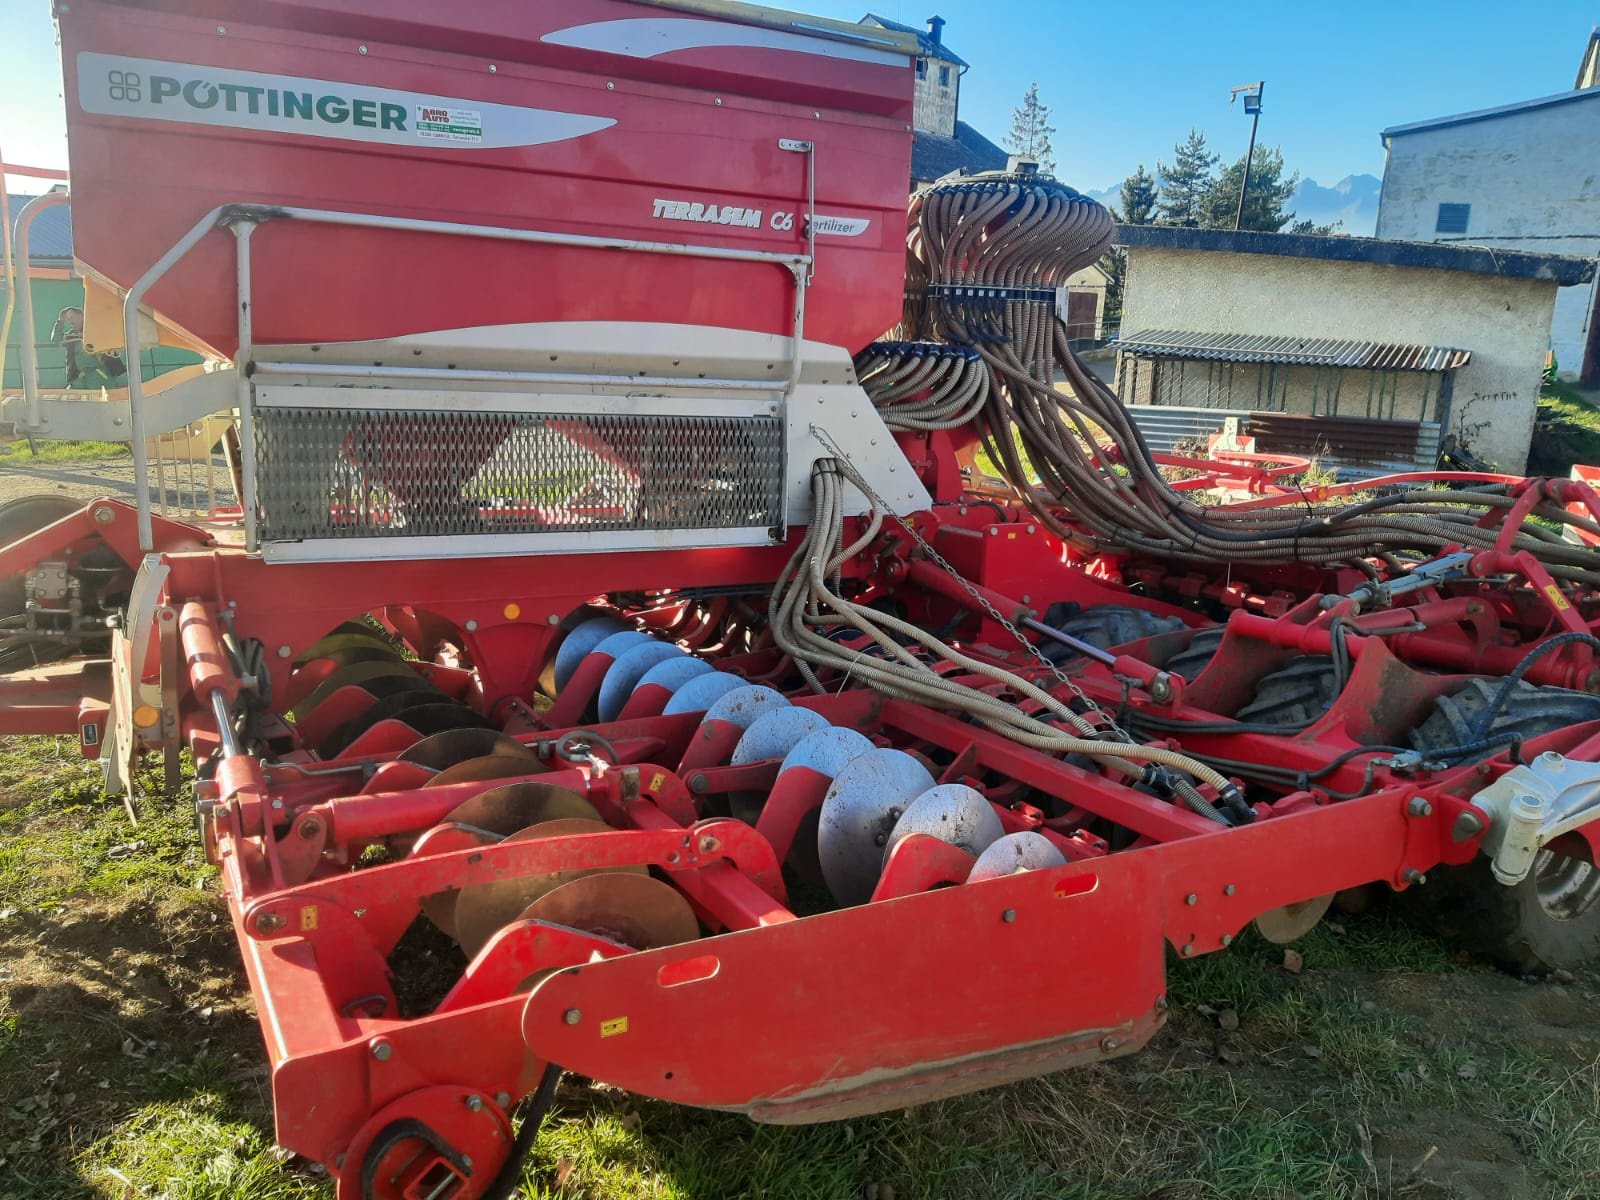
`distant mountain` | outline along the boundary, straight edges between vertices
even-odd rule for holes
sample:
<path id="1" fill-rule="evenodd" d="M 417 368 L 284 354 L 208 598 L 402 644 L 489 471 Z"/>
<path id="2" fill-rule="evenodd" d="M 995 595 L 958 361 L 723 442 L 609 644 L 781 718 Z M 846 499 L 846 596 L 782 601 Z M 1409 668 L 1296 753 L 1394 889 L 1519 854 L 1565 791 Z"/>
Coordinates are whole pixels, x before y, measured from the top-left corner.
<path id="1" fill-rule="evenodd" d="M 1331 187 L 1325 187 L 1308 178 L 1302 180 L 1287 206 L 1295 212 L 1297 220 L 1309 219 L 1320 224 L 1342 223 L 1337 232 L 1358 236 L 1372 236 L 1374 232 L 1382 180 L 1369 174 L 1347 176 Z"/>
<path id="2" fill-rule="evenodd" d="M 1348 175 L 1330 187 L 1321 186 L 1313 179 L 1303 179 L 1286 207 L 1295 212 L 1296 220 L 1309 219 L 1319 224 L 1342 223 L 1336 232 L 1357 236 L 1373 236 L 1382 181 L 1371 174 Z M 1109 207 L 1115 207 L 1120 198 L 1120 184 L 1103 190 L 1084 190 L 1083 194 Z"/>

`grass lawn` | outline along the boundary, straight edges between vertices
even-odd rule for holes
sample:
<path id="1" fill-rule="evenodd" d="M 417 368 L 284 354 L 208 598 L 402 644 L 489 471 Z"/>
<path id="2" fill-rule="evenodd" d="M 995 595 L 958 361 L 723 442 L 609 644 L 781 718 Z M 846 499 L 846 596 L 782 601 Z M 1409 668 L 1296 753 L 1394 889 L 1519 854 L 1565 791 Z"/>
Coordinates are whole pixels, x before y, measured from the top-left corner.
<path id="1" fill-rule="evenodd" d="M 767 1198 L 771 1200 L 1136 1200 L 1278 1200 L 1291 1197 L 1564 1198 L 1600 1197 L 1600 974 L 1532 984 L 1461 962 L 1380 910 L 1333 919 L 1302 941 L 1303 971 L 1286 970 L 1283 950 L 1247 935 L 1229 952 L 1170 965 L 1171 1025 L 1139 1056 L 922 1107 L 806 1129 L 757 1126 L 738 1116 L 683 1109 L 569 1078 L 529 1165 L 521 1195 L 576 1200 Z M 45 738 L 0 742 L 0 1198 L 54 1200 L 83 1196 L 185 1200 L 332 1198 L 325 1175 L 273 1149 L 265 1058 L 228 922 L 195 839 L 186 801 L 144 801 L 136 828 L 68 741 Z"/>
<path id="2" fill-rule="evenodd" d="M 1557 381 L 1543 390 L 1538 405 L 1535 430 L 1529 455 L 1528 474 L 1567 477 L 1573 464 L 1600 465 L 1600 410 L 1582 399 L 1574 385 Z"/>
<path id="3" fill-rule="evenodd" d="M 31 465 L 35 464 L 76 463 L 132 458 L 129 444 L 94 441 L 39 439 L 31 446 L 26 438 L 7 443 L 5 450 L 0 450 L 0 470 L 8 462 Z"/>

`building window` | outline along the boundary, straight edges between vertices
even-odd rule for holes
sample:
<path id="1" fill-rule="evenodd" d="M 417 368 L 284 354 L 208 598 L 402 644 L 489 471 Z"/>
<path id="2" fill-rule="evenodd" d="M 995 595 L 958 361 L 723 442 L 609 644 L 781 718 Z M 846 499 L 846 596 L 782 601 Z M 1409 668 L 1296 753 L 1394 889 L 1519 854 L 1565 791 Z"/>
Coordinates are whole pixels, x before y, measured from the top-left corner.
<path id="1" fill-rule="evenodd" d="M 927 60 L 924 58 L 918 58 L 916 62 L 916 75 L 918 79 L 927 79 Z"/>
<path id="2" fill-rule="evenodd" d="M 1466 234 L 1468 227 L 1471 205 L 1463 203 L 1440 203 L 1438 207 L 1435 232 L 1445 234 Z"/>
<path id="3" fill-rule="evenodd" d="M 950 71 L 948 66 L 941 66 L 939 69 L 939 85 L 943 88 L 949 87 Z"/>

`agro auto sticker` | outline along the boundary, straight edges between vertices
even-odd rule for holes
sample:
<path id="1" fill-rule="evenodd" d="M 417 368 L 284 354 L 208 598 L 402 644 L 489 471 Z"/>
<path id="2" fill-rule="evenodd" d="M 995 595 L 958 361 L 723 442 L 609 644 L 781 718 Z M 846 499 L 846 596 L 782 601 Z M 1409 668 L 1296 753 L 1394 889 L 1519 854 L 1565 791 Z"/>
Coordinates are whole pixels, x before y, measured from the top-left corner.
<path id="1" fill-rule="evenodd" d="M 77 55 L 79 103 L 86 112 L 100 115 L 179 122 L 394 145 L 423 145 L 438 149 L 500 148 L 538 145 L 580 137 L 616 124 L 612 118 L 506 105 L 332 81 L 86 52 Z"/>

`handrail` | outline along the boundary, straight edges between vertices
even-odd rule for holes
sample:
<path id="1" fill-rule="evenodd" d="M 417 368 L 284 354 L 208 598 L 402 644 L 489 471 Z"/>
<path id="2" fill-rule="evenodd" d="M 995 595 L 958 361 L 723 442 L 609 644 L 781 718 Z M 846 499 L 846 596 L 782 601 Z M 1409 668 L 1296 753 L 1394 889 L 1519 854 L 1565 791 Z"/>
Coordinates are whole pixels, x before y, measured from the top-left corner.
<path id="1" fill-rule="evenodd" d="M 25 407 L 24 432 L 31 434 L 41 432 L 36 320 L 30 286 L 22 288 L 22 322 L 21 339 L 22 379 Z M 30 256 L 31 224 L 36 215 L 44 209 L 67 204 L 67 193 L 52 191 L 36 196 L 24 205 L 17 217 L 15 236 L 15 257 L 23 264 L 24 280 L 29 278 L 27 273 Z"/>
<path id="2" fill-rule="evenodd" d="M 234 355 L 238 373 L 243 495 L 239 498 L 245 521 L 247 550 L 257 550 L 255 513 L 254 424 L 250 408 L 247 366 L 252 348 L 253 324 L 249 239 L 256 226 L 272 220 L 287 219 L 364 228 L 378 228 L 527 243 L 684 256 L 716 260 L 767 263 L 788 268 L 795 284 L 789 377 L 783 388 L 787 397 L 797 387 L 802 370 L 805 296 L 813 255 L 582 235 L 305 208 L 236 203 L 214 207 L 147 270 L 126 293 L 123 306 L 124 349 L 132 359 L 140 353 L 138 319 L 144 294 L 213 229 L 224 226 L 235 234 L 239 343 Z M 148 490 L 149 465 L 144 442 L 143 382 L 138 372 L 130 372 L 128 392 L 140 545 L 147 553 L 153 549 L 153 522 Z"/>

